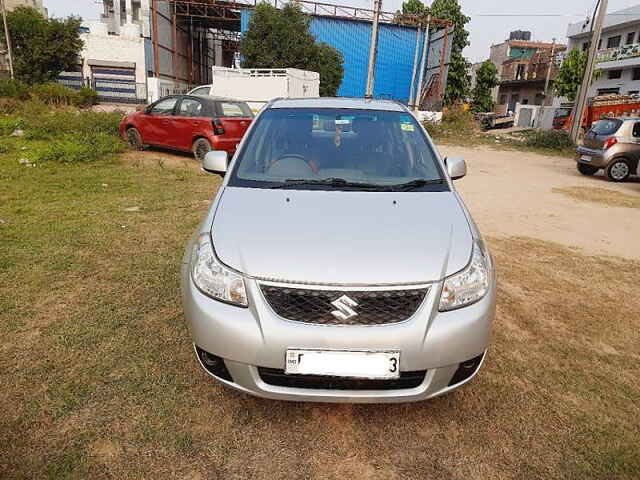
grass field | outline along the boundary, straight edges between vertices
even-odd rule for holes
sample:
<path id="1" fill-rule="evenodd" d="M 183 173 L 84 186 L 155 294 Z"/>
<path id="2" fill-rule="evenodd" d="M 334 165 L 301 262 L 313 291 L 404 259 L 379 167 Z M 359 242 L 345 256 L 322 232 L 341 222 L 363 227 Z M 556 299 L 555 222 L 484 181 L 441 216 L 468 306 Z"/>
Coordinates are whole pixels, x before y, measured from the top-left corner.
<path id="1" fill-rule="evenodd" d="M 391 406 L 302 404 L 267 401 L 232 392 L 213 382 L 196 364 L 181 310 L 178 283 L 179 261 L 188 238 L 204 214 L 220 180 L 200 173 L 187 156 L 168 161 L 164 155 L 147 151 L 85 164 L 44 164 L 32 167 L 17 163 L 22 148 L 18 144 L 0 156 L 0 405 L 0 478 L 140 478 L 239 479 L 243 478 L 506 479 L 636 479 L 640 477 L 640 394 L 639 263 L 606 257 L 588 257 L 559 245 L 524 238 L 490 239 L 501 279 L 494 341 L 482 373 L 466 387 L 451 395 L 423 403 Z"/>

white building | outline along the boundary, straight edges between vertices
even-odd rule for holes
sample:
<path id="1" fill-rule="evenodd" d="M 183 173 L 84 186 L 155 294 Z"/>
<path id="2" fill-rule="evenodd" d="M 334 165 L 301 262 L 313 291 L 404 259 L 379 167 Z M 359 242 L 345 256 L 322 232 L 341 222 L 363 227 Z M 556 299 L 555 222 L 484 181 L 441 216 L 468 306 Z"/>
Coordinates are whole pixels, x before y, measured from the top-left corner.
<path id="1" fill-rule="evenodd" d="M 169 2 L 157 0 L 102 0 L 103 12 L 99 20 L 83 24 L 81 38 L 84 43 L 77 69 L 71 72 L 64 72 L 58 79 L 72 89 L 88 84 L 97 91 L 101 101 L 138 103 L 149 102 L 170 94 L 186 92 L 193 85 L 210 83 L 211 66 L 224 64 L 223 42 L 215 34 L 205 19 L 196 18 L 178 17 Z"/>
<path id="2" fill-rule="evenodd" d="M 596 68 L 600 73 L 599 77 L 592 83 L 588 95 L 591 96 L 609 94 L 640 94 L 640 5 L 625 9 L 607 14 L 600 42 Z M 568 50 L 575 48 L 585 51 L 589 49 L 589 40 L 591 33 L 591 25 L 583 21 L 569 25 L 567 34 L 568 38 Z"/>

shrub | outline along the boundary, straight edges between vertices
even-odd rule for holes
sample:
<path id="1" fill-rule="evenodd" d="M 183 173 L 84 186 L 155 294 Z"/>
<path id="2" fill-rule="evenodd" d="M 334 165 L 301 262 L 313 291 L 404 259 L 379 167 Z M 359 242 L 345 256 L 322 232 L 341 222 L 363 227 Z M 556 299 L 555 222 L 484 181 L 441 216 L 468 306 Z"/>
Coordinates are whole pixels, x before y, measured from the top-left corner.
<path id="1" fill-rule="evenodd" d="M 76 106 L 81 107 L 89 107 L 98 104 L 98 95 L 96 91 L 90 88 L 86 87 L 82 87 L 77 93 L 77 97 L 75 103 Z"/>
<path id="2" fill-rule="evenodd" d="M 71 105 L 75 105 L 78 100 L 78 93 L 70 89 L 59 83 L 53 82 L 35 85 L 31 89 L 31 94 L 36 98 L 48 105 L 56 106 Z"/>
<path id="3" fill-rule="evenodd" d="M 101 133 L 114 136 L 119 136 L 119 124 L 123 116 L 118 113 L 105 113 L 85 111 L 57 111 L 34 116 L 30 116 L 24 115 L 27 119 L 25 127 L 25 134 L 28 139 L 37 140 L 55 139 L 55 137 L 66 134 L 89 135 Z"/>
<path id="4" fill-rule="evenodd" d="M 575 145 L 567 132 L 560 130 L 537 130 L 525 133 L 525 145 L 532 147 L 554 149 L 558 150 L 574 148 Z"/>
<path id="5" fill-rule="evenodd" d="M 51 141 L 47 145 L 37 149 L 29 155 L 31 161 L 35 163 L 46 162 L 74 163 L 89 162 L 97 160 L 106 155 L 124 152 L 125 144 L 120 138 L 101 132 L 83 135 L 67 134 L 61 136 Z"/>
<path id="6" fill-rule="evenodd" d="M 9 80 L 3 79 L 5 80 L 0 80 L 0 97 L 5 97 L 23 100 L 27 100 L 29 97 L 29 87 L 19 81 Z"/>
<path id="7" fill-rule="evenodd" d="M 441 123 L 425 122 L 424 126 L 433 138 L 452 136 L 465 136 L 475 134 L 478 129 L 478 124 L 472 112 L 464 110 L 462 107 L 456 106 L 445 110 Z"/>
<path id="8" fill-rule="evenodd" d="M 17 112 L 21 109 L 23 102 L 15 98 L 6 98 L 0 97 L 0 114 L 8 115 L 13 114 Z"/>

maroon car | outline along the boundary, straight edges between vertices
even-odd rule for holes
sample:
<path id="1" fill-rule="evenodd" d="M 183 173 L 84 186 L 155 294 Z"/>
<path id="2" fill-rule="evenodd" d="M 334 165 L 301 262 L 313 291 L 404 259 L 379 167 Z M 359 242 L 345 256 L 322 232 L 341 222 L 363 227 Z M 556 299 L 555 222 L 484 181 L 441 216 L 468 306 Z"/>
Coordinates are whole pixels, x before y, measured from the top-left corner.
<path id="1" fill-rule="evenodd" d="M 234 154 L 237 146 L 253 119 L 253 113 L 245 102 L 221 98 L 181 95 L 164 97 L 143 110 L 126 116 L 121 122 L 120 133 L 134 148 L 142 149 L 150 145 L 187 152 L 191 151 L 200 162 L 210 150 L 226 150 L 230 157 Z"/>

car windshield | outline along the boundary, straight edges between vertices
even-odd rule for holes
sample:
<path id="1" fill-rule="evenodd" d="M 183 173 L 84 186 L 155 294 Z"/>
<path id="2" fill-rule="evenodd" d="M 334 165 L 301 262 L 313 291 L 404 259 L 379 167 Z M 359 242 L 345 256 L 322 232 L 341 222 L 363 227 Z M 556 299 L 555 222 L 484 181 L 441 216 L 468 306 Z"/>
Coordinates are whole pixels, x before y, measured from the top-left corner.
<path id="1" fill-rule="evenodd" d="M 622 123 L 622 121 L 617 119 L 604 119 L 596 122 L 592 127 L 591 131 L 597 135 L 610 135 L 615 133 L 618 129 Z"/>
<path id="2" fill-rule="evenodd" d="M 247 186 L 263 188 L 327 189 L 448 190 L 435 153 L 415 118 L 407 112 L 349 109 L 275 109 L 266 110 L 259 118 L 241 152 L 229 182 L 230 186 Z"/>

